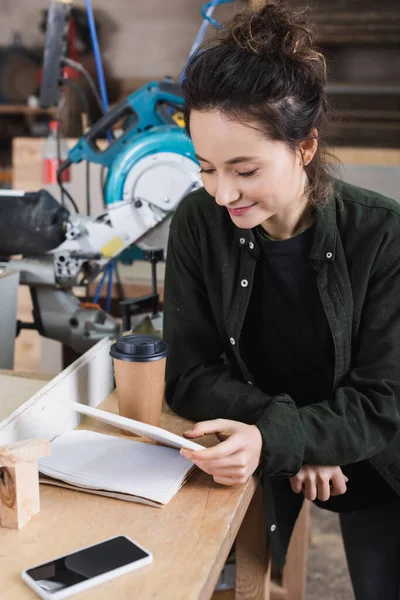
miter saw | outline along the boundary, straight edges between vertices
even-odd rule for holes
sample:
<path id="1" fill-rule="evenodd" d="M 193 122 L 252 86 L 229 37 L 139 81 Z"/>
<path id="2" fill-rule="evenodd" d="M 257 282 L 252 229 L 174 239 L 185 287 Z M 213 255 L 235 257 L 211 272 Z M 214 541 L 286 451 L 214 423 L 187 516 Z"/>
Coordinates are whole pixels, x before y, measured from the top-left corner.
<path id="1" fill-rule="evenodd" d="M 114 166 L 109 172 L 105 188 L 109 204 L 105 211 L 93 218 L 70 213 L 45 192 L 35 194 L 3 193 L 0 197 L 0 209 L 5 217 L 3 221 L 4 232 L 0 237 L 0 256 L 23 254 L 22 259 L 8 261 L 0 266 L 20 271 L 20 283 L 30 286 L 33 301 L 35 326 L 42 335 L 62 342 L 82 353 L 104 336 L 116 337 L 119 331 L 119 322 L 95 306 L 83 306 L 73 292 L 73 287 L 90 285 L 108 264 L 134 243 L 154 246 L 158 228 L 166 222 L 184 196 L 201 185 L 198 165 L 195 159 L 192 145 L 181 126 L 169 124 L 175 106 L 182 106 L 182 97 L 173 94 L 174 84 L 167 81 L 148 85 L 134 94 L 108 114 L 70 151 L 68 163 L 86 159 Z M 103 153 L 97 148 L 96 141 L 101 132 L 123 117 L 130 119 L 126 129 Z M 22 235 L 17 235 L 22 222 L 31 224 Z"/>
<path id="2" fill-rule="evenodd" d="M 40 334 L 68 345 L 78 352 L 85 351 L 104 336 L 116 337 L 120 327 L 118 321 L 95 306 L 82 305 L 72 288 L 89 285 L 113 261 L 134 243 L 143 248 L 162 248 L 166 246 L 170 217 L 183 197 L 202 184 L 192 144 L 180 123 L 183 100 L 179 85 L 167 80 L 151 83 L 134 93 L 102 118 L 69 152 L 68 159 L 61 167 L 60 173 L 74 163 L 84 160 L 99 163 L 109 168 L 104 190 L 106 202 L 106 210 L 93 218 L 69 212 L 45 192 L 34 194 L 12 193 L 6 192 L 0 195 L 0 209 L 3 213 L 3 235 L 0 227 L 0 256 L 24 255 L 22 259 L 12 260 L 0 265 L 20 272 L 20 283 L 30 286 L 33 303 L 34 326 Z M 117 138 L 112 138 L 105 150 L 99 150 L 98 141 L 118 122 L 122 122 L 122 131 Z"/>
<path id="3" fill-rule="evenodd" d="M 5 231 L 2 237 L 0 217 L 0 256 L 23 255 L 22 259 L 8 261 L 1 266 L 20 271 L 20 282 L 30 287 L 34 309 L 34 324 L 20 324 L 21 327 L 35 328 L 43 335 L 68 345 L 79 352 L 85 351 L 104 336 L 116 337 L 121 327 L 115 319 L 95 306 L 82 305 L 74 293 L 75 286 L 87 286 L 115 259 L 135 243 L 142 248 L 165 248 L 168 235 L 169 219 L 178 204 L 185 195 L 202 184 L 192 144 L 185 132 L 182 111 L 184 102 L 180 84 L 166 80 L 149 83 L 104 115 L 72 149 L 58 173 L 61 184 L 63 170 L 83 160 L 101 164 L 108 172 L 104 188 L 105 210 L 100 215 L 89 217 L 70 213 L 44 191 L 31 194 L 15 193 L 11 196 L 6 192 L 0 195 L 0 211 L 3 210 Z M 65 65 L 72 63 L 66 57 L 66 37 L 71 0 L 52 1 L 49 11 L 40 105 L 47 106 L 57 104 Z M 204 22 L 192 51 L 200 42 L 215 6 L 232 0 L 214 0 L 203 7 Z M 107 149 L 99 149 L 99 138 L 109 139 Z M 27 226 L 22 236 L 18 229 L 23 221 Z M 119 126 L 119 136 L 115 134 L 117 122 Z"/>
<path id="4" fill-rule="evenodd" d="M 171 214 L 177 204 L 176 198 L 181 199 L 188 189 L 188 179 L 192 182 L 193 176 L 200 185 L 199 169 L 192 144 L 185 133 L 182 110 L 184 102 L 181 85 L 168 79 L 163 81 L 150 83 L 131 95 L 115 107 L 95 124 L 93 128 L 81 139 L 69 153 L 62 169 L 68 169 L 71 163 L 78 163 L 84 160 L 107 167 L 108 172 L 104 187 L 104 205 L 109 206 L 118 201 L 135 200 L 135 206 L 139 214 L 149 209 L 140 207 L 141 198 L 147 199 L 153 209 Z M 142 248 L 166 248 L 170 220 L 164 221 L 137 244 Z M 99 149 L 98 140 L 104 139 L 117 123 L 121 124 L 119 137 L 110 139 L 105 150 Z"/>

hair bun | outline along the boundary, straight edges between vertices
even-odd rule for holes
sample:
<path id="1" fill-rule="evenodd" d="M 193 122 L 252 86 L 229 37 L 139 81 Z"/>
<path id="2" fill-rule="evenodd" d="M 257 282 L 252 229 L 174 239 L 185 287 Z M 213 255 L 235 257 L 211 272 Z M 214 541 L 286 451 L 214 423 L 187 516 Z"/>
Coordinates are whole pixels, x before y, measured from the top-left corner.
<path id="1" fill-rule="evenodd" d="M 276 4 L 265 0 L 248 0 L 246 7 L 227 21 L 219 37 L 222 43 L 235 45 L 247 51 L 261 56 L 266 55 L 280 54 L 286 57 L 300 62 L 312 60 L 319 63 L 325 76 L 326 69 L 324 57 L 317 50 L 314 43 L 314 35 L 312 27 L 305 17 L 305 11 L 298 12 L 288 7 L 283 3 Z"/>

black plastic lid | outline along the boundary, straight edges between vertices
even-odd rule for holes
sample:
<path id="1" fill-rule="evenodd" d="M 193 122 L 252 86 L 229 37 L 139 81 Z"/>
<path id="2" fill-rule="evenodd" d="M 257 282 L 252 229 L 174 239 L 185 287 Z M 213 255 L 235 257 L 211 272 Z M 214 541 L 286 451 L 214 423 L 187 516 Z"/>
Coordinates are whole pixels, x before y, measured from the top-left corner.
<path id="1" fill-rule="evenodd" d="M 168 346 L 161 338 L 150 335 L 133 334 L 131 335 L 122 336 L 111 346 L 110 355 L 114 358 L 129 362 L 147 362 L 159 360 L 167 356 L 168 352 Z"/>

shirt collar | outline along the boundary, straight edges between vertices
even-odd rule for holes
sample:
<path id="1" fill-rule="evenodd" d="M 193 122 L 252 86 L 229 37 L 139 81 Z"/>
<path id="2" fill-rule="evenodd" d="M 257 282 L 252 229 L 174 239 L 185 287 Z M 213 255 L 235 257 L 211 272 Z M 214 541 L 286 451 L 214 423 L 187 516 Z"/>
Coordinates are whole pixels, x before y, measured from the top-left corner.
<path id="1" fill-rule="evenodd" d="M 337 231 L 336 220 L 336 194 L 334 191 L 330 196 L 326 204 L 322 207 L 318 207 L 315 212 L 315 233 L 313 245 L 310 254 L 310 258 L 321 261 L 331 261 L 335 260 Z M 235 228 L 236 243 L 244 250 L 251 252 L 254 256 L 258 257 L 260 253 L 260 249 L 256 240 L 255 230 L 243 229 Z"/>

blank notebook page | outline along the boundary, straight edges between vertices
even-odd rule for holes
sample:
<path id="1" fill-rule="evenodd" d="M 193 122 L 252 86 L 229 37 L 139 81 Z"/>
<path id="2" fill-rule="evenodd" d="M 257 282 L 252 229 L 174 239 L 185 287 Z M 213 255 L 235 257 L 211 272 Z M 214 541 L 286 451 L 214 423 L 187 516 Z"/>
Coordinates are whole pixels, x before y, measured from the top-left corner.
<path id="1" fill-rule="evenodd" d="M 62 435 L 54 440 L 51 445 L 52 452 L 51 456 L 39 459 L 39 469 L 42 474 L 79 486 L 140 496 L 160 503 L 165 504 L 177 493 L 193 466 L 192 462 L 180 455 L 179 450 L 131 440 L 84 430 L 75 430 Z"/>

